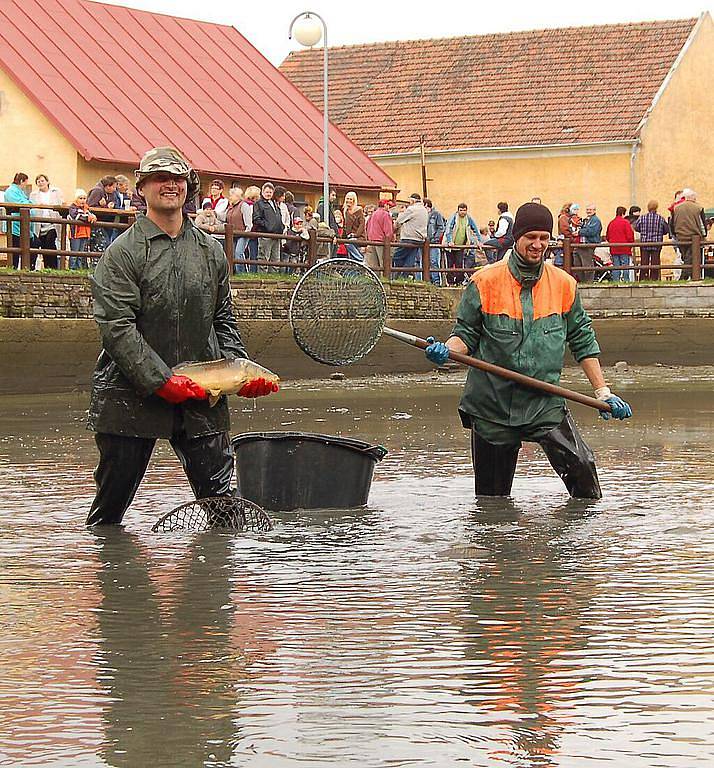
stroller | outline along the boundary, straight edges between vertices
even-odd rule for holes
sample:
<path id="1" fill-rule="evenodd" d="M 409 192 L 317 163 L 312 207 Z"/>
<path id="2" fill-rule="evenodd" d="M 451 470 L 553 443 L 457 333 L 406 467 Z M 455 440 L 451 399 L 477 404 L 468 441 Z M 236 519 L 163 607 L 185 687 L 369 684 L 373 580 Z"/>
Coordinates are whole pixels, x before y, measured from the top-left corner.
<path id="1" fill-rule="evenodd" d="M 611 268 L 613 265 L 612 259 L 608 248 L 600 246 L 593 250 L 593 267 L 607 267 Z M 594 278 L 594 282 L 612 281 L 612 269 L 596 273 Z"/>

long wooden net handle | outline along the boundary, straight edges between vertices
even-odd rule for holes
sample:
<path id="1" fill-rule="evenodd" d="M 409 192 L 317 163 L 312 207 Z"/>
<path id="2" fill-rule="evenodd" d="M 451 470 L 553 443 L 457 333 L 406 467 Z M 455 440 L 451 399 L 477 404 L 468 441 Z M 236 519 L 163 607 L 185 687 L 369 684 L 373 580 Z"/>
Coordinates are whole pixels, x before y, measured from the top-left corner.
<path id="1" fill-rule="evenodd" d="M 604 412 L 612 412 L 609 404 L 593 397 L 552 384 L 534 378 L 461 353 L 450 351 L 449 355 L 451 359 L 464 365 L 485 371 L 529 388 L 541 391 L 579 403 Z M 430 344 L 424 339 L 386 327 L 385 326 L 383 333 L 395 339 L 424 350 Z"/>

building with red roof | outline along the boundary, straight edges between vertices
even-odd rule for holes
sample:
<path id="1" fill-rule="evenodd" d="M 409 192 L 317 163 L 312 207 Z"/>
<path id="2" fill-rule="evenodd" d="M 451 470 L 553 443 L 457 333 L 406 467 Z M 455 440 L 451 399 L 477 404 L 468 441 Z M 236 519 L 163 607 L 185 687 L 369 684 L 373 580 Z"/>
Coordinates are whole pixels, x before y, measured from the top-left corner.
<path id="1" fill-rule="evenodd" d="M 183 152 L 207 185 L 214 176 L 246 185 L 270 180 L 284 185 L 299 195 L 314 198 L 321 194 L 323 129 L 321 111 L 233 27 L 83 0 L 4 0 L 0 5 L 0 181 L 5 187 L 19 170 L 33 178 L 41 172 L 63 190 L 65 199 L 72 199 L 75 187 L 91 188 L 104 174 L 123 173 L 131 178 L 141 156 L 150 147 L 172 144 Z M 394 188 L 393 180 L 334 124 L 330 129 L 330 181 L 333 186 L 377 196 L 380 190 Z"/>
<path id="2" fill-rule="evenodd" d="M 637 203 L 645 209 L 649 198 L 658 198 L 662 210 L 679 188 L 696 188 L 701 202 L 714 201 L 714 131 L 714 106 L 707 89 L 714 76 L 714 26 L 708 12 L 698 18 L 502 33 L 336 47 L 330 50 L 330 113 L 334 121 L 407 191 L 421 190 L 422 136 L 431 198 L 447 214 L 463 199 L 474 208 L 480 223 L 495 215 L 496 201 L 508 200 L 512 207 L 537 196 L 556 211 L 566 201 L 595 202 L 603 219 L 613 216 L 616 206 Z M 321 102 L 319 76 L 322 50 L 291 52 L 280 68 L 319 108 Z"/>

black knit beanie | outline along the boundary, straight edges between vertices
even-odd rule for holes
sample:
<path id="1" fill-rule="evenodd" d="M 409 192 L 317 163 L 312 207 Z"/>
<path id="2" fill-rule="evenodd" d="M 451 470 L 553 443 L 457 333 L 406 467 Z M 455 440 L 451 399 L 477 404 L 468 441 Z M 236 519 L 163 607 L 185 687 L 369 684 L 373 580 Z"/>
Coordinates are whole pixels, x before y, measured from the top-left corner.
<path id="1" fill-rule="evenodd" d="M 553 216 L 548 208 L 538 203 L 525 203 L 518 208 L 515 217 L 513 231 L 513 239 L 517 242 L 520 237 L 529 232 L 534 231 L 546 231 L 552 234 L 553 224 Z"/>

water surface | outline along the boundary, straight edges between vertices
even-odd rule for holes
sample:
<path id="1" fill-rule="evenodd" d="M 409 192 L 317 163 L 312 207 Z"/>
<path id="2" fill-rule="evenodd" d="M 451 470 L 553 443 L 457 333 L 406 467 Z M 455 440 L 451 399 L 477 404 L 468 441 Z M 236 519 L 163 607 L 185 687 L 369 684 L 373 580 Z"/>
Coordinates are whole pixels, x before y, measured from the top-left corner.
<path id="1" fill-rule="evenodd" d="M 83 426 L 86 395 L 0 399 L 0 510 L 0 765 L 27 766 L 346 766 L 674 767 L 711 765 L 714 758 L 714 556 L 711 371 L 656 369 L 620 373 L 616 390 L 631 399 L 637 415 L 630 423 L 604 423 L 586 408 L 574 410 L 582 431 L 596 452 L 605 497 L 597 502 L 571 501 L 536 445 L 523 448 L 512 500 L 474 498 L 467 437 L 454 414 L 462 379 L 456 375 L 346 382 L 302 382 L 253 405 L 234 398 L 234 432 L 278 429 L 350 435 L 384 444 L 390 452 L 377 469 L 367 509 L 274 513 L 275 531 L 253 536 L 151 534 L 151 523 L 191 495 L 171 448 L 161 443 L 123 529 L 93 534 L 82 526 L 92 494 L 93 442 Z"/>

